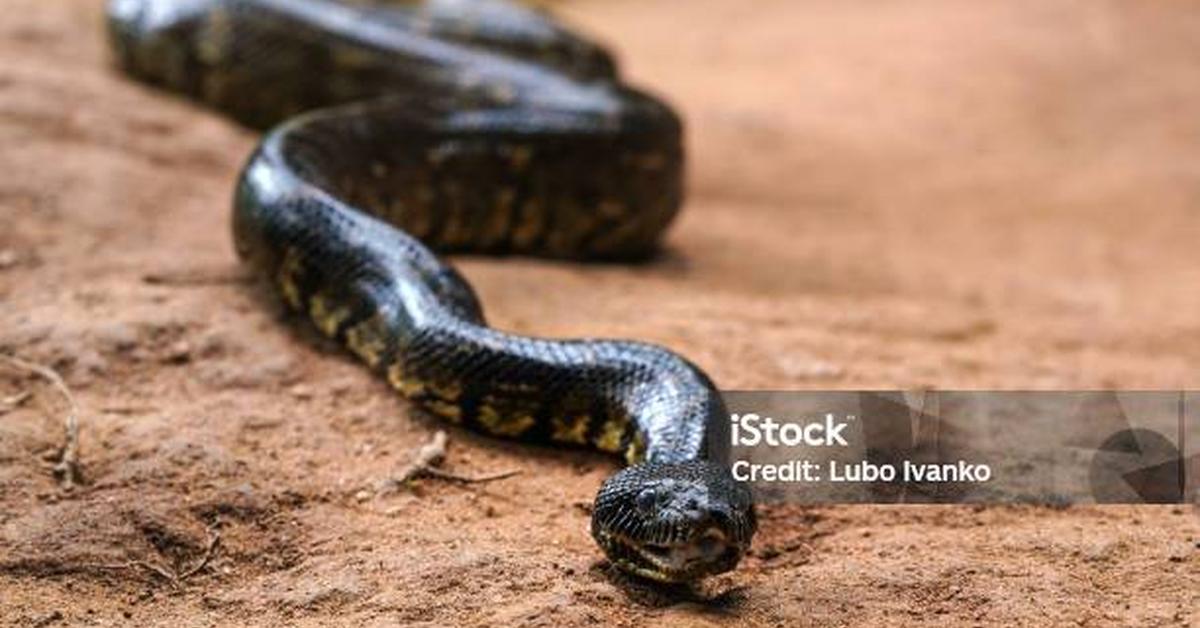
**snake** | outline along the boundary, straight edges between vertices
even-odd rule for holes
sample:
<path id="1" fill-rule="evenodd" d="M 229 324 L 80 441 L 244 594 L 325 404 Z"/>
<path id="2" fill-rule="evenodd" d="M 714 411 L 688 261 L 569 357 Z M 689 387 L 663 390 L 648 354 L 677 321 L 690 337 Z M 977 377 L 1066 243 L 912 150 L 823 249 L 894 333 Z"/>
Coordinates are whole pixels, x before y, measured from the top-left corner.
<path id="1" fill-rule="evenodd" d="M 684 180 L 683 122 L 665 102 L 622 81 L 612 53 L 537 7 L 496 0 L 107 0 L 104 17 L 116 66 L 130 77 L 212 108 L 264 135 L 240 172 L 233 195 L 231 227 L 237 255 L 291 309 L 357 357 L 417 407 L 454 425 L 502 438 L 606 452 L 624 458 L 625 465 L 603 481 L 591 509 L 591 535 L 610 563 L 629 575 L 665 583 L 685 583 L 734 569 L 749 549 L 756 527 L 753 494 L 708 454 L 709 429 L 729 414 L 711 378 L 689 360 L 659 345 L 627 340 L 537 338 L 489 327 L 476 291 L 444 257 L 455 253 L 519 255 L 565 260 L 637 261 L 652 256 L 682 203 Z"/>

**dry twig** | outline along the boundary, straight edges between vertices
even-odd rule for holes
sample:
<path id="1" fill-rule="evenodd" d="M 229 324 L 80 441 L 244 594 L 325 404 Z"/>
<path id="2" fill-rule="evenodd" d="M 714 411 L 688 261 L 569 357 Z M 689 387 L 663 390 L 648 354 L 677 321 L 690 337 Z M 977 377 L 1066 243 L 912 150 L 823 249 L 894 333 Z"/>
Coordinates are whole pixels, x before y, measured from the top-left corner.
<path id="1" fill-rule="evenodd" d="M 23 405 L 26 401 L 32 397 L 32 392 L 28 390 L 0 399 L 0 416 Z"/>
<path id="2" fill-rule="evenodd" d="M 446 471 L 433 467 L 428 467 L 421 470 L 419 475 L 443 480 L 459 482 L 466 484 L 483 483 L 501 480 L 521 474 L 521 469 L 516 469 L 478 476 L 466 476 Z"/>
<path id="3" fill-rule="evenodd" d="M 438 467 L 445 460 L 447 437 L 445 432 L 439 430 L 430 441 L 420 448 L 412 461 L 396 474 L 378 483 L 376 493 L 385 493 L 394 492 L 409 481 L 423 477 L 469 484 L 489 482 L 508 478 L 522 473 L 519 469 L 481 476 L 466 476 L 443 470 Z"/>
<path id="4" fill-rule="evenodd" d="M 214 556 L 219 545 L 220 536 L 215 528 L 208 528 L 208 540 L 204 554 L 194 565 L 180 572 L 145 560 L 133 560 L 123 563 L 89 565 L 92 569 L 121 570 L 139 568 L 150 572 L 162 578 L 174 587 L 178 588 L 189 578 L 203 570 L 211 561 Z"/>
<path id="5" fill-rule="evenodd" d="M 430 441 L 421 447 L 412 461 L 398 473 L 390 479 L 399 485 L 417 477 L 423 471 L 439 464 L 445 459 L 447 436 L 444 431 L 438 430 Z"/>
<path id="6" fill-rule="evenodd" d="M 214 528 L 209 528 L 208 533 L 209 535 L 207 545 L 204 553 L 199 561 L 191 567 L 178 574 L 177 581 L 181 582 L 201 571 L 209 564 L 215 553 L 220 541 L 220 536 L 218 531 Z"/>
<path id="7" fill-rule="evenodd" d="M 159 576 L 170 583 L 175 584 L 175 579 L 173 574 L 164 567 L 142 560 L 135 560 L 124 563 L 90 565 L 88 566 L 95 569 L 112 570 L 121 570 L 137 568 L 144 569 Z"/>
<path id="8" fill-rule="evenodd" d="M 78 457 L 79 435 L 78 415 L 79 407 L 72 393 L 61 376 L 52 368 L 24 360 L 10 355 L 0 354 L 0 360 L 14 367 L 37 375 L 49 381 L 60 393 L 68 403 L 69 408 L 64 420 L 65 436 L 59 459 L 53 468 L 64 490 L 70 490 L 82 482 L 82 478 Z"/>
<path id="9" fill-rule="evenodd" d="M 246 283 L 253 281 L 253 277 L 242 269 L 180 269 L 147 274 L 142 276 L 142 281 L 147 284 L 153 285 L 186 287 L 191 286 L 205 286 L 229 284 Z"/>

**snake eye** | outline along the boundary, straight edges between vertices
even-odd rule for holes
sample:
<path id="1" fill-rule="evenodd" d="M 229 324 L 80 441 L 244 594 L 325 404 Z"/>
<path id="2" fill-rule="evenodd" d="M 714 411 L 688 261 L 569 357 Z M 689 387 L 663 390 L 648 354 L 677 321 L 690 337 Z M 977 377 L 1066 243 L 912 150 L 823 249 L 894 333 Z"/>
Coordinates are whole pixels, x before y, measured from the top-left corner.
<path id="1" fill-rule="evenodd" d="M 644 512 L 652 512 L 656 510 L 660 499 L 659 493 L 653 487 L 642 491 L 638 494 L 635 500 L 635 505 L 638 510 Z"/>

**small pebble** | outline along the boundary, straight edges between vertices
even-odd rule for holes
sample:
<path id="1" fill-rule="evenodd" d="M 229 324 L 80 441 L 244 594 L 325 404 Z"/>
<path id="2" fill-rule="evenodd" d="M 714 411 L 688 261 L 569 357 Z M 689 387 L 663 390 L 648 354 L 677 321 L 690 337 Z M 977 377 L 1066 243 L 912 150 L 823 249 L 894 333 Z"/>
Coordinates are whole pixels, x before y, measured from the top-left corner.
<path id="1" fill-rule="evenodd" d="M 180 340 L 172 345 L 168 350 L 164 358 L 165 362 L 173 364 L 182 364 L 191 360 L 191 347 L 187 341 Z"/>
<path id="2" fill-rule="evenodd" d="M 353 389 L 356 383 L 356 380 L 345 378 L 336 380 L 330 384 L 330 390 L 333 394 L 338 395 L 344 394 Z"/>
<path id="3" fill-rule="evenodd" d="M 230 347 L 232 343 L 228 340 L 227 336 L 222 330 L 210 330 L 203 333 L 197 342 L 196 352 L 203 357 L 212 357 L 226 352 Z"/>
<path id="4" fill-rule="evenodd" d="M 105 349 L 117 351 L 127 351 L 137 346 L 139 339 L 137 330 L 131 325 L 120 322 L 113 322 L 97 326 L 92 332 L 94 339 Z"/>
<path id="5" fill-rule="evenodd" d="M 105 374 L 109 367 L 109 361 L 99 353 L 90 349 L 85 349 L 76 356 L 73 366 L 76 372 L 83 373 L 89 375 L 101 375 Z"/>
<path id="6" fill-rule="evenodd" d="M 257 365 L 257 370 L 265 377 L 278 380 L 284 380 L 295 376 L 291 373 L 295 368 L 295 362 L 291 357 L 280 355 L 265 360 Z"/>

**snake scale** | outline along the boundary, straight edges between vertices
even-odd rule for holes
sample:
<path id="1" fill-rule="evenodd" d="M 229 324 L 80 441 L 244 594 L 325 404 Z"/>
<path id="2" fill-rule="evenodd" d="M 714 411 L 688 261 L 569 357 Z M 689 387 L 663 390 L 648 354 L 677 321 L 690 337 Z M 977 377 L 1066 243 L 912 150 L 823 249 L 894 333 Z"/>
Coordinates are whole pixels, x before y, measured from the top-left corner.
<path id="1" fill-rule="evenodd" d="M 664 582 L 683 582 L 733 569 L 747 549 L 756 526 L 751 495 L 725 468 L 706 459 L 706 427 L 727 417 L 720 395 L 706 375 L 681 356 L 658 346 L 633 341 L 525 338 L 488 327 L 473 288 L 434 252 L 470 251 L 584 259 L 633 259 L 651 253 L 681 203 L 683 160 L 681 121 L 667 105 L 620 82 L 613 59 L 603 48 L 566 29 L 541 11 L 496 0 L 108 0 L 107 19 L 114 55 L 127 74 L 215 108 L 250 127 L 269 129 L 242 171 L 235 191 L 232 224 L 237 251 L 295 310 L 305 313 L 322 333 L 335 338 L 406 397 L 444 420 L 495 436 L 620 453 L 629 464 L 604 482 L 594 502 L 591 534 L 613 564 L 630 573 Z"/>

